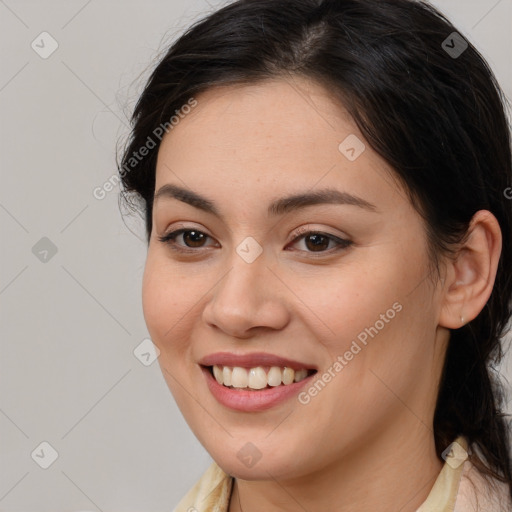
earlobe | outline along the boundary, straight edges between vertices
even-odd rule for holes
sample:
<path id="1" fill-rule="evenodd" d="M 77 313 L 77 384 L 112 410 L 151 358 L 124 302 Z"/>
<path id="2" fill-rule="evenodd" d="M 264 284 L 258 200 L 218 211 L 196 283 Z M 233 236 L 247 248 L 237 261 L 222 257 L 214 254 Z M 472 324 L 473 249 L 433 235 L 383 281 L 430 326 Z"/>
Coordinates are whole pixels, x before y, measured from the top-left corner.
<path id="1" fill-rule="evenodd" d="M 502 234 L 497 219 L 488 210 L 479 210 L 473 217 L 470 223 L 466 240 L 459 249 L 455 257 L 448 262 L 439 322 L 440 326 L 452 329 L 458 329 L 474 319 L 485 306 L 491 294 L 493 288 L 502 246 Z"/>

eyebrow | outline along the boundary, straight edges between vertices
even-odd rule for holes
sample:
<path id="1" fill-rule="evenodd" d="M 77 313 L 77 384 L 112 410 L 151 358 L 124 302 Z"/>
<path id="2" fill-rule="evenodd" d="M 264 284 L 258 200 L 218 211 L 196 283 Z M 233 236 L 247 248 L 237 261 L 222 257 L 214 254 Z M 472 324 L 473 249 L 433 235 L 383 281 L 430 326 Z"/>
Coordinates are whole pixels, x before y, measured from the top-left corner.
<path id="1" fill-rule="evenodd" d="M 377 207 L 362 198 L 349 193 L 330 188 L 326 188 L 313 192 L 307 192 L 296 194 L 278 199 L 272 202 L 268 207 L 267 211 L 269 216 L 276 216 L 284 214 L 313 205 L 326 204 L 337 204 L 357 206 L 366 210 L 374 212 L 377 211 Z M 155 194 L 153 200 L 154 203 L 163 198 L 179 200 L 201 210 L 219 217 L 221 217 L 220 212 L 214 201 L 208 199 L 193 191 L 171 184 L 165 184 Z"/>

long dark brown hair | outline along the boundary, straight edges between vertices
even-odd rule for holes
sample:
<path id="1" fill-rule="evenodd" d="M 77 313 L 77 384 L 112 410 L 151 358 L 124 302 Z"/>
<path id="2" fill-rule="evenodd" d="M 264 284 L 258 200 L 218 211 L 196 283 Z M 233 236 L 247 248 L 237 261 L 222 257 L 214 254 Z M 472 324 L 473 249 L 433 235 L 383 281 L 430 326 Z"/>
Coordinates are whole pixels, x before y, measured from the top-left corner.
<path id="1" fill-rule="evenodd" d="M 131 135 L 119 164 L 124 204 L 143 212 L 148 243 L 151 234 L 156 159 L 162 126 L 171 129 L 170 118 L 200 92 L 225 84 L 244 84 L 293 75 L 314 79 L 344 104 L 371 147 L 388 162 L 409 193 L 413 205 L 424 219 L 433 264 L 437 269 L 440 255 L 449 253 L 465 236 L 470 220 L 478 210 L 489 210 L 497 217 L 503 236 L 503 246 L 493 291 L 485 307 L 473 321 L 451 333 L 434 416 L 434 436 L 438 457 L 459 434 L 479 449 L 483 457 L 472 451 L 469 459 L 485 474 L 507 483 L 512 497 L 512 476 L 509 428 L 503 408 L 505 394 L 495 369 L 503 356 L 502 340 L 511 316 L 512 276 L 512 181 L 510 131 L 505 113 L 504 96 L 485 60 L 443 15 L 427 3 L 409 0 L 238 0 L 197 22 L 170 47 L 151 75 L 133 113 Z M 143 158 L 133 156 L 144 146 L 149 147 L 148 136 L 155 144 Z"/>

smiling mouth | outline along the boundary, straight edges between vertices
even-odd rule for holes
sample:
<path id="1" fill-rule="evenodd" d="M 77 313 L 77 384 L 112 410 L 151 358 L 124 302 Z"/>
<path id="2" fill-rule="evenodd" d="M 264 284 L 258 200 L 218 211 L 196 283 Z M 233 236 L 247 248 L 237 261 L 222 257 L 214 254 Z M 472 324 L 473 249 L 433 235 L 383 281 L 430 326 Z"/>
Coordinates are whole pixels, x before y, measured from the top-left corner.
<path id="1" fill-rule="evenodd" d="M 279 367 L 275 366 L 269 367 L 260 366 L 251 368 L 223 366 L 219 365 L 204 366 L 216 380 L 218 384 L 230 389 L 249 391 L 258 391 L 274 387 L 287 386 L 301 381 L 317 372 L 315 369 L 301 369 L 295 370 L 288 367 Z"/>

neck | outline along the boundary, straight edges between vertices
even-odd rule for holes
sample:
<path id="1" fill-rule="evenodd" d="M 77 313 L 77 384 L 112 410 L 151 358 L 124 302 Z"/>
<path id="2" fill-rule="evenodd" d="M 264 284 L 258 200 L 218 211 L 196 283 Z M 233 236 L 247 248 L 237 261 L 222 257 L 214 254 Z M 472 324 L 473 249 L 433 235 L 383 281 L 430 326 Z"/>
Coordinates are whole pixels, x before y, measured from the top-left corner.
<path id="1" fill-rule="evenodd" d="M 426 500 L 443 465 L 436 455 L 433 433 L 414 417 L 407 425 L 402 419 L 401 432 L 392 431 L 392 435 L 380 434 L 373 439 L 365 440 L 364 445 L 334 464 L 317 472 L 289 480 L 250 481 L 235 479 L 228 512 L 254 512 L 262 510 L 269 512 L 290 512 L 300 510 L 307 510 L 311 512 L 330 510 L 335 502 L 337 512 L 367 512 L 378 510 L 382 512 L 414 512 Z"/>

